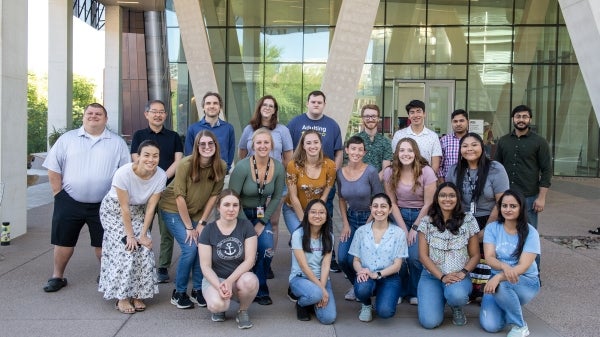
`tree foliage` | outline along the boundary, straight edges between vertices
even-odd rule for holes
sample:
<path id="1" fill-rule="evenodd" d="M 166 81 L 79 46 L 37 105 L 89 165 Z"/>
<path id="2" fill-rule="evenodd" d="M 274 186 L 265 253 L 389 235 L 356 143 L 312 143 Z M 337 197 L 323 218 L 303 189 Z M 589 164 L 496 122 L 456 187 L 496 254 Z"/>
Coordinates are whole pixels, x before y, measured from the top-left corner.
<path id="1" fill-rule="evenodd" d="M 27 100 L 28 127 L 27 142 L 27 147 L 28 153 L 42 152 L 46 151 L 47 117 L 47 99 L 39 94 L 38 89 L 38 80 L 35 74 L 28 73 Z"/>
<path id="2" fill-rule="evenodd" d="M 79 128 L 82 124 L 83 112 L 86 106 L 91 103 L 97 102 L 97 98 L 94 95 L 95 88 L 95 84 L 89 79 L 85 77 L 78 75 L 73 74 L 73 87 L 72 91 L 73 95 L 73 128 Z"/>

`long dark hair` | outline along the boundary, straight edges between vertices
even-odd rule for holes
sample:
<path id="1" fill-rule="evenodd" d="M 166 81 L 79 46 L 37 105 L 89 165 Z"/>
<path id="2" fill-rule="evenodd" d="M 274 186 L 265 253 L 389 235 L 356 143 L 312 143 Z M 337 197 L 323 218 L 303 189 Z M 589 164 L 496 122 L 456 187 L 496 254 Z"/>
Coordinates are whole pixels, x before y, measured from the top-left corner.
<path id="1" fill-rule="evenodd" d="M 475 188 L 472 194 L 472 201 L 476 202 L 483 192 L 490 168 L 491 164 L 491 160 L 485 155 L 483 140 L 479 134 L 471 132 L 469 132 L 462 137 L 459 143 L 459 155 L 457 164 L 455 169 L 456 179 L 456 184 L 462 192 L 465 175 L 469 168 L 467 160 L 462 155 L 460 150 L 466 138 L 471 137 L 476 139 L 480 144 L 482 151 L 481 155 L 477 163 L 477 180 L 475 184 Z"/>
<path id="2" fill-rule="evenodd" d="M 201 171 L 200 163 L 201 157 L 198 150 L 199 146 L 200 137 L 210 137 L 215 144 L 215 152 L 212 158 L 210 167 L 211 168 L 208 174 L 208 180 L 218 181 L 223 180 L 225 176 L 221 162 L 220 147 L 219 143 L 215 135 L 210 131 L 206 130 L 202 130 L 195 136 L 194 142 L 191 163 L 190 177 L 193 183 L 201 180 Z"/>
<path id="3" fill-rule="evenodd" d="M 452 234 L 456 235 L 463 224 L 465 214 L 462 208 L 460 193 L 458 188 L 453 182 L 444 182 L 437 187 L 433 198 L 433 202 L 428 212 L 431 219 L 431 223 L 441 232 L 444 232 L 447 228 Z M 439 204 L 439 192 L 446 187 L 452 188 L 456 195 L 456 204 L 453 210 L 450 218 L 446 221 L 444 220 L 443 213 Z"/>
<path id="4" fill-rule="evenodd" d="M 254 131 L 262 127 L 262 118 L 261 111 L 262 105 L 267 98 L 273 101 L 274 109 L 273 107 L 274 112 L 272 116 L 270 122 L 268 126 L 265 126 L 270 130 L 274 130 L 278 123 L 278 104 L 276 99 L 271 95 L 265 95 L 258 100 L 252 117 L 249 122 L 249 123 Z"/>
<path id="5" fill-rule="evenodd" d="M 517 224 L 518 242 L 517 246 L 515 250 L 511 255 L 516 258 L 520 258 L 527 237 L 529 233 L 529 229 L 527 216 L 525 199 L 522 194 L 514 190 L 509 189 L 505 191 L 499 199 L 497 203 L 498 211 L 498 223 L 504 223 L 505 219 L 501 211 L 501 206 L 504 198 L 508 196 L 514 197 L 519 205 L 519 214 L 517 220 Z"/>
<path id="6" fill-rule="evenodd" d="M 302 243 L 303 251 L 310 253 L 312 252 L 310 245 L 310 239 L 311 241 L 310 232 L 309 212 L 313 205 L 317 204 L 321 204 L 324 206 L 326 213 L 326 220 L 322 227 L 321 225 L 320 233 L 322 245 L 323 253 L 324 254 L 331 252 L 333 248 L 333 244 L 331 236 L 332 221 L 327 208 L 325 202 L 320 199 L 314 199 L 309 201 L 304 211 L 304 216 L 301 223 L 301 226 L 303 230 Z"/>

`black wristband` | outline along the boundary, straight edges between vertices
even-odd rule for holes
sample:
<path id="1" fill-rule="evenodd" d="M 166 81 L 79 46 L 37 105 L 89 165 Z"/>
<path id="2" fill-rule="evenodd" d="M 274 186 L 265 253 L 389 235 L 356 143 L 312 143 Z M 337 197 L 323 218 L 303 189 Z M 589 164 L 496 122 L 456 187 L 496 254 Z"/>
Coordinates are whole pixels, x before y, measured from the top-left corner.
<path id="1" fill-rule="evenodd" d="M 193 228 L 187 228 L 186 226 L 186 230 L 190 231 L 195 229 Z"/>
<path id="2" fill-rule="evenodd" d="M 418 225 L 414 224 L 411 226 L 411 229 L 417 231 L 418 227 Z"/>
<path id="3" fill-rule="evenodd" d="M 462 272 L 466 275 L 464 276 L 467 276 L 471 273 L 465 268 L 464 268 L 460 271 Z"/>
<path id="4" fill-rule="evenodd" d="M 202 226 L 206 226 L 207 225 L 207 221 L 203 220 L 201 221 L 200 222 L 201 227 Z"/>
<path id="5" fill-rule="evenodd" d="M 442 274 L 441 278 L 440 276 L 440 281 L 443 281 L 443 279 L 446 275 L 447 274 Z"/>

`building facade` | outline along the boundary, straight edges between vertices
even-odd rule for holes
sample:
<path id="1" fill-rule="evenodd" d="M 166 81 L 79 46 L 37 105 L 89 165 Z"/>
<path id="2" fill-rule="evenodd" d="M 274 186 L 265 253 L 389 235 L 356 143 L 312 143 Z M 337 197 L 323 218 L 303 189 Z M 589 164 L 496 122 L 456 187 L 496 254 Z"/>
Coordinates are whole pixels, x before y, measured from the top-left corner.
<path id="1" fill-rule="evenodd" d="M 554 0 L 491 0 L 467 1 L 445 0 L 382 0 L 377 2 L 377 13 L 371 31 L 368 47 L 351 111 L 335 112 L 352 114 L 347 133 L 358 131 L 357 113 L 364 103 L 376 103 L 382 107 L 384 123 L 382 132 L 393 133 L 401 124 L 406 116 L 404 105 L 413 98 L 423 99 L 427 105 L 427 126 L 443 135 L 450 130 L 449 112 L 457 108 L 465 108 L 473 119 L 491 123 L 495 139 L 511 131 L 510 111 L 515 105 L 526 104 L 533 108 L 533 129 L 549 141 L 553 155 L 554 175 L 598 177 L 599 139 L 598 124 L 558 2 Z M 213 0 L 200 2 L 218 88 L 225 98 L 225 114 L 240 129 L 249 119 L 257 99 L 266 94 L 274 95 L 279 101 L 281 122 L 285 122 L 305 109 L 306 93 L 321 87 L 343 0 Z M 166 0 L 167 43 L 171 78 L 172 104 L 178 131 L 183 134 L 187 125 L 197 119 L 197 110 L 179 30 L 176 0 Z"/>

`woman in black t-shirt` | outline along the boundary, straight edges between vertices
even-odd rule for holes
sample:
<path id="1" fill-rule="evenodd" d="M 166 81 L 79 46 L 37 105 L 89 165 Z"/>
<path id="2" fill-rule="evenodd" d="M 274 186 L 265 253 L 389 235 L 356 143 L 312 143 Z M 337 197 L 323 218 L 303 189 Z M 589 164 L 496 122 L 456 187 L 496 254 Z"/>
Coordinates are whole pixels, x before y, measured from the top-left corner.
<path id="1" fill-rule="evenodd" d="M 207 303 L 207 307 L 212 314 L 212 321 L 221 322 L 225 320 L 225 313 L 229 308 L 233 295 L 239 299 L 240 307 L 236 317 L 239 329 L 246 329 L 252 327 L 247 310 L 257 293 L 259 285 L 257 277 L 251 270 L 255 262 L 257 249 L 257 237 L 252 224 L 247 220 L 237 218 L 240 210 L 240 197 L 232 189 L 226 189 L 221 192 L 217 201 L 217 205 L 220 215 L 219 219 L 206 225 L 200 237 L 198 246 L 201 267 L 204 277 L 202 284 L 202 291 Z"/>

